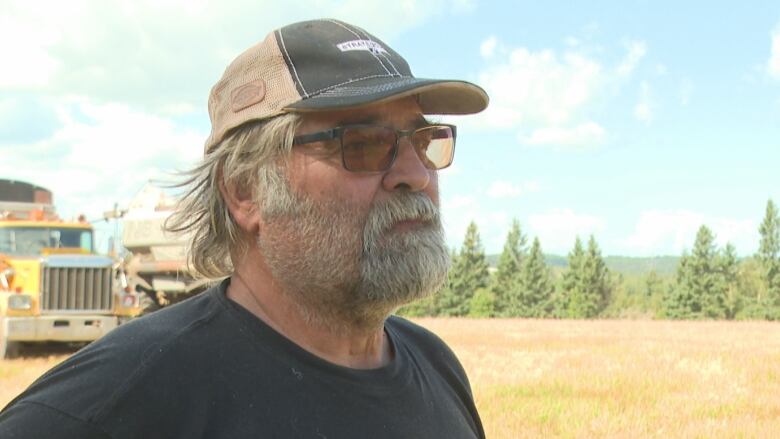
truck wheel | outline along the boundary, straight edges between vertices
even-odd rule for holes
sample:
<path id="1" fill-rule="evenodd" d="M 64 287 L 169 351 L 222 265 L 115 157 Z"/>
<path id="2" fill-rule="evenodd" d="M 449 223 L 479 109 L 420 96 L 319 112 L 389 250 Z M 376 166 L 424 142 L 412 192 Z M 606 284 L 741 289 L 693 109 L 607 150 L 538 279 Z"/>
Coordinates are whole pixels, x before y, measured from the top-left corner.
<path id="1" fill-rule="evenodd" d="M 0 317 L 0 360 L 5 359 L 10 359 L 18 356 L 20 349 L 20 343 L 15 341 L 8 341 L 6 335 L 6 322 L 4 318 Z"/>

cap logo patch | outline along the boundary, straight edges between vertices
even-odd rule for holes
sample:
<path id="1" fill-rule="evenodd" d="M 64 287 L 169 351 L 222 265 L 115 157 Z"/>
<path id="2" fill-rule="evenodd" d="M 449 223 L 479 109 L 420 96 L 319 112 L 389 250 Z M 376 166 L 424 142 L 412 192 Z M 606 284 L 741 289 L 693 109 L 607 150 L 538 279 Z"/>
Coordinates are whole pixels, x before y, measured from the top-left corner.
<path id="1" fill-rule="evenodd" d="M 266 88 L 263 79 L 258 79 L 234 89 L 231 93 L 231 108 L 234 113 L 242 110 L 263 100 Z"/>
<path id="2" fill-rule="evenodd" d="M 342 52 L 353 51 L 368 51 L 374 54 L 378 55 L 383 53 L 387 53 L 386 49 L 376 42 L 368 40 L 351 40 L 336 45 Z"/>

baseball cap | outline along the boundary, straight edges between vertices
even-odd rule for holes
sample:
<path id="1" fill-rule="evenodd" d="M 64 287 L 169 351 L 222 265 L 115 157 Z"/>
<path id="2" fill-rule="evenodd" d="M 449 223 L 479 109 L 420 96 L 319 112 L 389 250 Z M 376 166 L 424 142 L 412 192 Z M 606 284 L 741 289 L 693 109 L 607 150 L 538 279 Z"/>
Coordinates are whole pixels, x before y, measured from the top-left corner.
<path id="1" fill-rule="evenodd" d="M 489 99 L 485 91 L 477 85 L 465 81 L 417 78 L 413 76 L 407 62 L 395 51 L 379 39 L 359 27 L 334 19 L 320 19 L 291 24 L 269 33 L 264 40 L 240 54 L 226 69 L 222 77 L 212 89 L 208 101 L 212 130 L 204 148 L 207 153 L 225 138 L 231 130 L 249 121 L 264 119 L 290 112 L 312 112 L 348 109 L 417 94 L 419 104 L 424 114 L 442 114 L 457 115 L 478 113 L 487 107 Z"/>

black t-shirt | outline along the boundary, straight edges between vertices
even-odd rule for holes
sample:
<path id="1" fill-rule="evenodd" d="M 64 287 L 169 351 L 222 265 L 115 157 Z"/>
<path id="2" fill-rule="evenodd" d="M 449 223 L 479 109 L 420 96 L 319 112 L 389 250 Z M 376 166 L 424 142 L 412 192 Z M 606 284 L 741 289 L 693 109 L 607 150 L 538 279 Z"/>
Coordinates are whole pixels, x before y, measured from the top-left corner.
<path id="1" fill-rule="evenodd" d="M 331 438 L 444 438 L 449 439 L 485 437 L 465 372 L 449 348 L 434 334 L 403 319 L 390 316 L 384 326 L 395 353 L 392 363 L 378 369 L 360 370 L 334 365 L 300 348 L 225 296 L 227 281 L 194 298 L 123 325 L 77 353 L 41 377 L 0 413 L 0 438 L 22 438 Z"/>

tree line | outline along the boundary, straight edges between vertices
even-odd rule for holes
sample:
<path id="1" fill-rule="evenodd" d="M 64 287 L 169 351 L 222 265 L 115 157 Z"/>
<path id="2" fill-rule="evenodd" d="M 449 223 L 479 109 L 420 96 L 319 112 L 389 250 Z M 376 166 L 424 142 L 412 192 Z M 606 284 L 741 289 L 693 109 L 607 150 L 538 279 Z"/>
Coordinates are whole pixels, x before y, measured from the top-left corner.
<path id="1" fill-rule="evenodd" d="M 780 320 L 780 213 L 771 199 L 767 202 L 764 219 L 759 227 L 760 241 L 757 254 L 738 259 L 733 244 L 717 247 L 714 232 L 704 224 L 699 228 L 692 249 L 683 253 L 675 274 L 664 276 L 652 271 L 638 275 L 627 275 L 612 272 L 607 268 L 595 237 L 591 235 L 585 244 L 578 236 L 567 258 L 568 266 L 563 269 L 554 269 L 546 264 L 539 238 L 534 238 L 530 245 L 517 220 L 513 221 L 495 269 L 490 269 L 476 223 L 470 222 L 462 246 L 451 252 L 452 265 L 447 283 L 436 295 L 403 307 L 398 313 L 411 316 L 460 316 L 485 317 L 566 318 L 575 319 L 629 317 L 680 319 L 753 319 Z"/>

